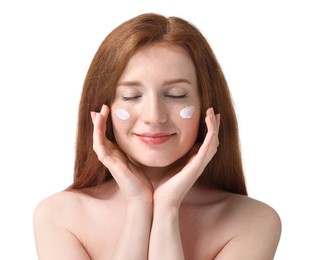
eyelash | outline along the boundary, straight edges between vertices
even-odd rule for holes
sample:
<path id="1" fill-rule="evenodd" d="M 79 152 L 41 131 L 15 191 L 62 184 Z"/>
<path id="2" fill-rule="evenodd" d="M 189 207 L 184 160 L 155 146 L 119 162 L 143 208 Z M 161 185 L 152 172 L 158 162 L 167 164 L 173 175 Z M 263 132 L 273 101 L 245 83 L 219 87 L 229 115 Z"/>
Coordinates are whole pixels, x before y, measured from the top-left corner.
<path id="1" fill-rule="evenodd" d="M 169 98 L 178 99 L 182 99 L 187 97 L 187 95 L 185 94 L 181 95 L 165 95 L 165 97 Z M 137 99 L 143 96 L 139 95 L 138 96 L 124 97 L 122 97 L 123 101 L 129 101 Z"/>
<path id="2" fill-rule="evenodd" d="M 187 95 L 185 94 L 181 95 L 166 95 L 166 97 L 177 99 L 182 99 L 187 97 Z"/>
<path id="3" fill-rule="evenodd" d="M 142 96 L 132 96 L 130 97 L 122 97 L 123 100 L 126 101 L 134 100 L 141 97 Z"/>

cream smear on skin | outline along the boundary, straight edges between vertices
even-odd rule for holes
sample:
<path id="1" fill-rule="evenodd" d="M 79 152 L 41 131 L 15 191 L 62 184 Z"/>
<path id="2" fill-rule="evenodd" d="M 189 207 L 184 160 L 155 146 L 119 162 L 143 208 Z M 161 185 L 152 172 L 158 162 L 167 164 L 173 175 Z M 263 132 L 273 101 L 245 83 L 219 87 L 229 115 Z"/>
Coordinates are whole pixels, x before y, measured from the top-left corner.
<path id="1" fill-rule="evenodd" d="M 119 108 L 115 110 L 114 113 L 119 119 L 124 121 L 129 119 L 130 117 L 130 116 L 129 112 L 124 109 L 120 108 Z"/>
<path id="2" fill-rule="evenodd" d="M 180 116 L 185 119 L 188 119 L 192 117 L 195 111 L 195 107 L 193 106 L 189 106 L 184 108 L 180 111 Z M 119 108 L 115 110 L 114 113 L 119 119 L 124 121 L 129 119 L 130 117 L 130 116 L 129 112 L 124 109 L 120 108 Z"/>
<path id="3" fill-rule="evenodd" d="M 192 117 L 195 111 L 195 107 L 193 106 L 189 106 L 184 108 L 180 111 L 180 116 L 185 119 L 188 119 Z"/>

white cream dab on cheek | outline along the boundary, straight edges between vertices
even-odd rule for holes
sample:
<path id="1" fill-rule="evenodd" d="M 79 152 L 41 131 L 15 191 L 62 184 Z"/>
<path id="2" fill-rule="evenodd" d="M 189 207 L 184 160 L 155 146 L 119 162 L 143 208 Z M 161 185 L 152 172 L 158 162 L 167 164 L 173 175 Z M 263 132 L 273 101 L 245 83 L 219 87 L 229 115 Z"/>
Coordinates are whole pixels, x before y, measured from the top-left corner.
<path id="1" fill-rule="evenodd" d="M 185 119 L 190 118 L 192 117 L 195 111 L 195 107 L 194 106 L 191 106 L 183 108 L 180 112 L 180 116 Z"/>
<path id="2" fill-rule="evenodd" d="M 130 116 L 129 112 L 123 109 L 119 108 L 115 110 L 114 113 L 120 120 L 127 120 L 131 117 Z"/>

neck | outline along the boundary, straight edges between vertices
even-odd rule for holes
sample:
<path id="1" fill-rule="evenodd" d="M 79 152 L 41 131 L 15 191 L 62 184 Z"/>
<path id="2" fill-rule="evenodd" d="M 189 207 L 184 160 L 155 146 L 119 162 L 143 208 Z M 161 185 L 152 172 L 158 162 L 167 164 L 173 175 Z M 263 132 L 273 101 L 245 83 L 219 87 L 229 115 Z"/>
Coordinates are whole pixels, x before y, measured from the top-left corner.
<path id="1" fill-rule="evenodd" d="M 176 174 L 181 171 L 181 169 L 185 166 L 188 159 L 190 159 L 186 156 L 184 156 L 171 164 L 163 167 L 154 167 L 143 165 L 137 163 L 136 166 L 140 168 L 145 174 L 153 185 L 154 189 L 169 179 Z"/>

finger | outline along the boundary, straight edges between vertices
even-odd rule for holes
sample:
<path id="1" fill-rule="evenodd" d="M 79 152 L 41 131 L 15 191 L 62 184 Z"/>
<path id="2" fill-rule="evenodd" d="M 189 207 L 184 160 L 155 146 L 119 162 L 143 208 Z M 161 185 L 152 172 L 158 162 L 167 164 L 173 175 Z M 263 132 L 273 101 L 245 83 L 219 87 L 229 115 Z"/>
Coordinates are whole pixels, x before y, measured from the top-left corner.
<path id="1" fill-rule="evenodd" d="M 216 137 L 217 141 L 217 146 L 219 146 L 219 137 L 220 123 L 220 114 L 218 114 L 216 115 L 217 123 L 217 133 Z"/>
<path id="2" fill-rule="evenodd" d="M 104 105 L 103 105 L 101 109 L 100 114 L 101 114 L 106 117 L 107 117 L 107 116 L 109 113 L 108 109 L 109 110 L 108 106 Z M 93 125 L 95 121 L 95 119 L 97 112 L 93 111 L 90 112 L 90 114 L 92 119 Z"/>
<path id="3" fill-rule="evenodd" d="M 103 106 L 101 109 L 100 113 L 95 113 L 94 120 L 93 144 L 93 146 L 94 150 L 98 156 L 99 160 L 103 162 L 103 160 L 106 156 L 108 153 L 107 149 L 109 149 L 110 144 L 107 138 L 106 137 L 106 123 L 108 116 L 109 112 L 109 108 L 107 106 Z"/>
<path id="4" fill-rule="evenodd" d="M 97 112 L 91 111 L 90 113 L 92 121 L 93 125 L 94 124 L 96 113 Z"/>
<path id="5" fill-rule="evenodd" d="M 217 123 L 218 128 L 217 129 L 219 133 L 220 125 L 220 114 L 218 114 L 216 115 Z"/>
<path id="6" fill-rule="evenodd" d="M 206 113 L 206 117 L 205 121 L 208 129 L 208 132 L 212 132 L 211 131 L 215 134 L 218 135 L 220 124 L 220 114 L 215 114 L 213 108 L 209 108 Z"/>
<path id="7" fill-rule="evenodd" d="M 100 113 L 96 113 L 95 115 L 94 122 L 93 141 L 93 148 L 97 155 L 99 160 L 103 162 L 103 160 L 105 156 L 106 152 L 105 154 L 104 135 L 104 133 L 101 126 L 100 128 L 100 126 L 102 123 L 102 116 Z"/>
<path id="8" fill-rule="evenodd" d="M 106 105 L 104 105 L 101 107 L 100 114 L 107 118 L 109 114 L 109 107 Z"/>
<path id="9" fill-rule="evenodd" d="M 106 124 L 108 117 L 109 113 L 109 109 L 108 106 L 104 105 L 103 105 L 99 113 L 96 113 L 95 117 L 95 121 L 94 124 L 95 130 L 103 131 L 105 134 L 106 128 Z"/>
<path id="10" fill-rule="evenodd" d="M 210 159 L 211 155 L 215 154 L 218 144 L 218 136 L 220 116 L 219 115 L 215 115 L 214 112 L 213 108 L 209 108 L 206 113 L 206 116 L 205 120 L 207 127 L 207 133 L 203 142 L 199 150 L 198 154 L 201 155 L 201 159 L 205 161 L 207 161 L 203 159 L 208 156 Z"/>
<path id="11" fill-rule="evenodd" d="M 206 113 L 206 117 L 205 120 L 207 127 L 208 133 L 212 133 L 216 132 L 217 128 L 217 124 L 216 119 L 214 112 L 214 109 L 213 108 L 209 108 Z"/>

